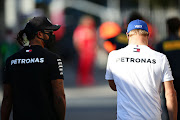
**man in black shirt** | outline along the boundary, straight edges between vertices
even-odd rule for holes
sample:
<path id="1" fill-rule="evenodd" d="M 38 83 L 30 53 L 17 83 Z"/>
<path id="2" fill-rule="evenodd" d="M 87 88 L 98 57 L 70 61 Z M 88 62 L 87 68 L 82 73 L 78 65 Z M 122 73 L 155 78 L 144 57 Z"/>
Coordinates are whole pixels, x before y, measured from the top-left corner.
<path id="1" fill-rule="evenodd" d="M 65 115 L 66 103 L 63 82 L 63 67 L 62 62 L 58 55 L 47 50 L 43 48 L 46 47 L 54 41 L 55 37 L 53 31 L 59 30 L 60 26 L 58 25 L 53 25 L 48 18 L 44 17 L 35 17 L 27 23 L 25 28 L 18 33 L 17 37 L 17 41 L 22 45 L 24 44 L 23 34 L 25 33 L 29 42 L 29 46 L 25 47 L 18 52 L 8 58 L 6 62 L 6 66 L 4 72 L 4 93 L 1 110 L 1 120 L 9 120 L 11 109 L 13 110 L 13 119 L 16 120 L 65 120 Z"/>
<path id="2" fill-rule="evenodd" d="M 180 81 L 180 55 L 180 36 L 179 38 L 178 34 L 180 27 L 180 21 L 178 17 L 172 17 L 174 18 L 170 18 L 166 21 L 167 29 L 167 33 L 168 31 L 167 37 L 163 40 L 160 41 L 156 46 L 156 50 L 160 52 L 165 54 L 167 57 L 172 70 L 172 74 L 174 78 L 174 86 L 177 92 L 178 105 L 180 102 L 180 87 L 179 89 Z M 178 120 L 180 119 L 180 112 L 178 112 Z M 180 104 L 178 107 L 178 110 L 180 110 Z"/>

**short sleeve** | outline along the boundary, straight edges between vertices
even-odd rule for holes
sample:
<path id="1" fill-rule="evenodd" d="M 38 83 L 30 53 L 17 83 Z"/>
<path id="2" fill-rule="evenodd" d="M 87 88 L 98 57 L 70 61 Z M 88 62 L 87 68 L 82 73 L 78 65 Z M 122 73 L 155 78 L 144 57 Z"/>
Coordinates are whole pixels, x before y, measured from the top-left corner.
<path id="1" fill-rule="evenodd" d="M 163 77 L 163 81 L 162 82 L 174 80 L 174 78 L 173 78 L 171 69 L 170 65 L 166 56 L 164 54 L 164 64 Z"/>
<path id="2" fill-rule="evenodd" d="M 62 61 L 59 56 L 57 56 L 51 59 L 50 70 L 50 79 L 53 80 L 60 79 L 64 79 L 63 72 L 63 65 Z"/>
<path id="3" fill-rule="evenodd" d="M 6 61 L 6 64 L 3 71 L 3 84 L 10 84 L 11 82 L 11 75 L 12 77 L 11 72 L 10 66 L 11 68 L 10 64 L 10 60 L 8 58 Z"/>
<path id="4" fill-rule="evenodd" d="M 106 80 L 113 80 L 113 75 L 111 69 L 111 65 L 110 67 L 111 63 L 110 65 L 111 61 L 111 56 L 112 58 L 111 54 L 109 54 L 107 62 L 106 72 L 105 77 Z"/>

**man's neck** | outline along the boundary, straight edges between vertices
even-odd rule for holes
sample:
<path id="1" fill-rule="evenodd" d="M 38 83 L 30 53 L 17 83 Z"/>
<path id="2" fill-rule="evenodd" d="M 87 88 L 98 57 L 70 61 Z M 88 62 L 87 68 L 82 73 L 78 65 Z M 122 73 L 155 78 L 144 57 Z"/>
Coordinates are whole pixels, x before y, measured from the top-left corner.
<path id="1" fill-rule="evenodd" d="M 129 43 L 127 44 L 134 45 L 144 45 L 148 46 L 148 37 L 146 36 L 138 35 L 134 35 L 130 37 L 129 38 Z"/>
<path id="2" fill-rule="evenodd" d="M 44 49 L 44 45 L 42 41 L 43 40 L 38 39 L 34 39 L 32 40 L 31 40 L 29 44 L 32 45 L 38 45 L 43 47 Z"/>

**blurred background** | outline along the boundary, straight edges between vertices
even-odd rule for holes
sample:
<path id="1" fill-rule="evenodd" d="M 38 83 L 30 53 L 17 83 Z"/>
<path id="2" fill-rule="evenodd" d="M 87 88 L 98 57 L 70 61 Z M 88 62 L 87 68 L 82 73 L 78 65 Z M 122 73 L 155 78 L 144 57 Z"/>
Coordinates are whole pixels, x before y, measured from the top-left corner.
<path id="1" fill-rule="evenodd" d="M 29 19 L 36 16 L 46 16 L 51 20 L 53 24 L 57 24 L 61 25 L 61 28 L 55 32 L 56 38 L 56 43 L 50 50 L 58 54 L 62 58 L 64 67 L 64 80 L 67 105 L 66 120 L 116 120 L 116 92 L 114 92 L 109 88 L 108 83 L 104 78 L 108 53 L 113 50 L 121 48 L 127 45 L 127 39 L 125 35 L 127 24 L 134 19 L 142 19 L 147 22 L 150 33 L 149 47 L 155 49 L 156 44 L 166 37 L 167 37 L 167 32 L 166 21 L 167 19 L 180 16 L 180 0 L 0 0 L 0 68 L 1 69 L 0 76 L 0 85 L 1 89 L 0 94 L 0 100 L 2 100 L 2 73 L 5 61 L 8 57 L 23 47 L 19 46 L 15 39 L 18 32 L 25 27 L 26 24 Z"/>

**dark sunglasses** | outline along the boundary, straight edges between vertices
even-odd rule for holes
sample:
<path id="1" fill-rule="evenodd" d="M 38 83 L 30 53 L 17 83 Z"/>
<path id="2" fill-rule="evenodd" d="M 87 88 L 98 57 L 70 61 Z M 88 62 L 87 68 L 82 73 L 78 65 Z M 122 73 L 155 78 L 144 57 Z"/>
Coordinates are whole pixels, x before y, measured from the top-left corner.
<path id="1" fill-rule="evenodd" d="M 53 34 L 53 30 L 41 30 L 41 32 L 45 34 L 52 35 Z M 37 31 L 36 35 L 38 33 Z"/>
<path id="2" fill-rule="evenodd" d="M 42 30 L 45 32 L 53 32 L 53 30 Z"/>

